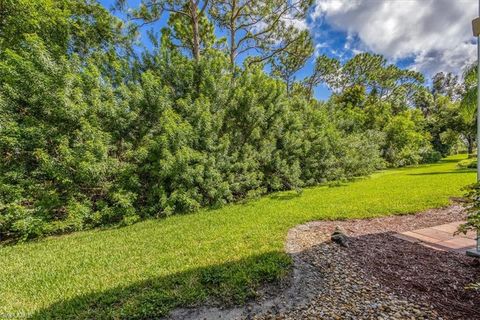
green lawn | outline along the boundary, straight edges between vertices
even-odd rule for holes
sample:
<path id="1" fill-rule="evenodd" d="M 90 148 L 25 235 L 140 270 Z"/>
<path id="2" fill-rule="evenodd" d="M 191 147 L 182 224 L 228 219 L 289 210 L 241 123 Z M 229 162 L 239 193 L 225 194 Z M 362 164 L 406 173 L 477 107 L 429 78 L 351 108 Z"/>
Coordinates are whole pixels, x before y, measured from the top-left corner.
<path id="1" fill-rule="evenodd" d="M 463 195 L 461 188 L 475 180 L 474 170 L 457 169 L 456 163 L 466 156 L 454 156 L 437 164 L 379 172 L 370 177 L 336 187 L 319 187 L 306 189 L 300 196 L 293 192 L 277 193 L 245 204 L 233 205 L 216 210 L 206 210 L 196 214 L 176 216 L 161 220 L 151 220 L 123 228 L 82 232 L 59 237 L 51 237 L 41 241 L 0 248 L 0 315 L 32 315 L 40 319 L 51 318 L 150 318 L 163 315 L 174 307 L 203 301 L 210 297 L 214 297 L 226 303 L 237 303 L 253 296 L 257 286 L 266 281 L 273 281 L 286 274 L 290 261 L 282 250 L 288 229 L 298 224 L 317 219 L 365 218 L 385 215 L 410 213 L 449 204 L 449 196 Z"/>

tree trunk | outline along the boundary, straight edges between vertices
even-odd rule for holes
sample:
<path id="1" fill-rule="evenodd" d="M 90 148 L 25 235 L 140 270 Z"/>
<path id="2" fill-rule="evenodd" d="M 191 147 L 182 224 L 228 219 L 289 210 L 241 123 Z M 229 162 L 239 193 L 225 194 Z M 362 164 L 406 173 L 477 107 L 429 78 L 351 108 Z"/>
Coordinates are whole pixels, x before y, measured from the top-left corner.
<path id="1" fill-rule="evenodd" d="M 232 25 L 232 28 L 230 32 L 230 61 L 232 69 L 233 71 L 235 64 L 235 56 L 236 52 L 235 41 L 235 33 L 233 29 L 234 28 Z"/>
<path id="2" fill-rule="evenodd" d="M 190 5 L 192 22 L 193 44 L 192 52 L 193 54 L 194 59 L 198 62 L 200 58 L 200 44 L 199 23 L 199 15 L 197 5 L 194 0 L 190 0 Z"/>
<path id="3" fill-rule="evenodd" d="M 468 155 L 474 154 L 473 153 L 474 143 L 474 139 L 470 136 L 468 136 L 467 139 L 467 151 Z"/>
<path id="4" fill-rule="evenodd" d="M 236 14 L 235 9 L 236 11 L 236 0 L 232 0 L 232 13 L 230 19 L 230 48 L 230 60 L 232 71 L 235 67 L 236 49 L 235 37 L 236 33 L 236 22 L 235 18 Z"/>

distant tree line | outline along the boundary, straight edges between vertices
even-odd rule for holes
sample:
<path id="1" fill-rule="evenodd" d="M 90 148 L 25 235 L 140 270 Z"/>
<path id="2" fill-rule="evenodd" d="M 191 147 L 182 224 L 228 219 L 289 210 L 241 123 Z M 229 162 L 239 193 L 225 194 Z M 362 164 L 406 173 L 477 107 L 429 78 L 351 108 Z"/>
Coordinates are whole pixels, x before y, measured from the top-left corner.
<path id="1" fill-rule="evenodd" d="M 325 56 L 318 57 L 310 76 L 296 80 L 296 75 L 314 53 L 309 32 L 297 27 L 308 11 L 312 1 L 249 1 L 245 0 L 177 1 L 144 0 L 139 8 L 128 9 L 128 3 L 120 1 L 116 5 L 129 19 L 122 21 L 93 0 L 3 0 L 0 6 L 0 240 L 20 240 L 114 224 L 128 225 L 141 219 L 194 211 L 207 206 L 213 207 L 275 191 L 296 189 L 366 175 L 378 169 L 429 162 L 465 148 L 473 153 L 475 122 L 472 88 L 476 74 L 470 70 L 462 80 L 450 74 L 436 74 L 432 86 L 426 86 L 422 75 L 387 63 L 382 56 L 363 53 L 344 63 Z M 139 26 L 162 18 L 169 19 L 166 27 L 149 33 L 155 48 L 137 53 Z M 314 87 L 325 84 L 334 92 L 329 101 L 321 102 L 313 98 Z M 217 37 L 215 31 L 221 29 L 226 38 Z"/>

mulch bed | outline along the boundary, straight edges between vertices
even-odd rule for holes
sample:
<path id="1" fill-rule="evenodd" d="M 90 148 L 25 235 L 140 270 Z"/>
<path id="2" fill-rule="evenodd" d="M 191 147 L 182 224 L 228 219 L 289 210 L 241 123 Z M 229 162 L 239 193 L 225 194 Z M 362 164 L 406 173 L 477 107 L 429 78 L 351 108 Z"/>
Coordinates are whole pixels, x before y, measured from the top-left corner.
<path id="1" fill-rule="evenodd" d="M 460 253 L 436 251 L 423 246 L 399 239 L 387 233 L 381 233 L 351 238 L 350 246 L 346 249 L 349 253 L 349 257 L 362 267 L 363 272 L 371 275 L 385 287 L 400 296 L 404 296 L 414 300 L 419 299 L 433 306 L 440 316 L 449 319 L 480 319 L 480 291 L 464 289 L 470 284 L 476 281 L 480 281 L 480 263 L 478 259 L 472 258 Z"/>

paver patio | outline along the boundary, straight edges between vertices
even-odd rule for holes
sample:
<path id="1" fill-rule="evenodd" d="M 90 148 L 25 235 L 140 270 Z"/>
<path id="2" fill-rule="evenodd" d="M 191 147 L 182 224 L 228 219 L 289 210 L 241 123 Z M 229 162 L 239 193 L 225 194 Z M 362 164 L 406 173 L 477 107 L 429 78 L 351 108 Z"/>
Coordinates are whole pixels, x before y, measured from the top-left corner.
<path id="1" fill-rule="evenodd" d="M 463 220 L 451 223 L 416 230 L 404 232 L 394 235 L 398 238 L 411 242 L 417 243 L 433 249 L 444 251 L 452 251 L 463 252 L 476 246 L 476 235 L 473 231 L 466 234 L 454 234 L 458 229 L 459 225 L 465 223 Z"/>

